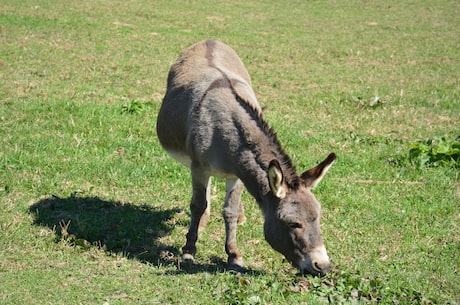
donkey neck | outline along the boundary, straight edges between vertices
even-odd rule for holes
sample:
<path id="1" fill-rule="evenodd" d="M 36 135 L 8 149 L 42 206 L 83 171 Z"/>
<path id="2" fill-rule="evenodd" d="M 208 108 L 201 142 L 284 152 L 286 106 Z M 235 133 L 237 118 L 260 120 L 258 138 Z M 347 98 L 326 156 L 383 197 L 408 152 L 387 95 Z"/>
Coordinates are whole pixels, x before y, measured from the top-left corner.
<path id="1" fill-rule="evenodd" d="M 297 188 L 300 180 L 295 168 L 290 158 L 283 149 L 277 137 L 276 133 L 265 120 L 260 110 L 255 108 L 250 104 L 240 98 L 236 94 L 236 99 L 245 113 L 251 119 L 242 121 L 236 121 L 235 124 L 242 124 L 236 128 L 240 134 L 241 144 L 239 157 L 237 163 L 239 163 L 238 170 L 238 176 L 244 183 L 246 187 L 260 205 L 266 196 L 272 196 L 269 185 L 267 173 L 269 164 L 273 159 L 277 159 L 281 165 L 285 178 L 285 182 L 289 188 Z"/>

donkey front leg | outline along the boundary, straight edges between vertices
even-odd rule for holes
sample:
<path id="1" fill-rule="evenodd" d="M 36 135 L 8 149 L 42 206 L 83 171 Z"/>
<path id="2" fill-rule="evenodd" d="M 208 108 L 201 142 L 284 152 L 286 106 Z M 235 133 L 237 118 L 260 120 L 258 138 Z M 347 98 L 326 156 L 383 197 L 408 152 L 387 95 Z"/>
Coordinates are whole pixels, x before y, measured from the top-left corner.
<path id="1" fill-rule="evenodd" d="M 192 181 L 193 193 L 190 205 L 191 215 L 191 220 L 189 230 L 186 236 L 187 241 L 185 245 L 182 249 L 183 254 L 182 257 L 185 260 L 193 260 L 194 256 L 196 253 L 196 242 L 198 238 L 198 228 L 203 229 L 209 221 L 210 207 L 210 186 L 211 180 L 210 176 L 204 173 L 199 167 L 194 167 L 192 164 Z"/>
<path id="2" fill-rule="evenodd" d="M 241 210 L 240 199 L 242 191 L 244 186 L 240 179 L 235 179 L 233 180 L 227 180 L 226 185 L 226 195 L 225 202 L 223 210 L 223 214 L 225 222 L 226 236 L 225 249 L 228 256 L 228 263 L 229 267 L 243 267 L 243 259 L 237 247 L 236 238 L 237 223 L 239 218 L 241 218 L 240 214 Z"/>

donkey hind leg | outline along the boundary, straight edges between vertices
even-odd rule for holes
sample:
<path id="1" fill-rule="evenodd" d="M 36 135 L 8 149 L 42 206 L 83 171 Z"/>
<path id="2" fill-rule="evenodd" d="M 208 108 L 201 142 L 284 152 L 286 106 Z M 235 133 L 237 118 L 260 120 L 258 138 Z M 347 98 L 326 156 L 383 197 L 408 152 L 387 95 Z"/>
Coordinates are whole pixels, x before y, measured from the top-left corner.
<path id="1" fill-rule="evenodd" d="M 228 263 L 229 267 L 243 267 L 243 259 L 237 247 L 236 238 L 237 223 L 239 218 L 239 214 L 241 210 L 240 198 L 244 186 L 240 179 L 233 179 L 231 180 L 227 180 L 226 185 L 226 195 L 225 202 L 223 210 L 223 214 L 225 222 L 226 236 L 225 249 L 228 256 Z"/>
<path id="2" fill-rule="evenodd" d="M 205 174 L 198 168 L 194 169 L 192 165 L 192 181 L 193 193 L 190 205 L 191 219 L 189 230 L 186 236 L 186 243 L 182 250 L 183 253 L 182 258 L 185 260 L 193 260 L 194 256 L 196 253 L 196 242 L 198 238 L 198 228 L 203 228 L 209 220 L 210 204 L 210 190 L 211 177 Z"/>

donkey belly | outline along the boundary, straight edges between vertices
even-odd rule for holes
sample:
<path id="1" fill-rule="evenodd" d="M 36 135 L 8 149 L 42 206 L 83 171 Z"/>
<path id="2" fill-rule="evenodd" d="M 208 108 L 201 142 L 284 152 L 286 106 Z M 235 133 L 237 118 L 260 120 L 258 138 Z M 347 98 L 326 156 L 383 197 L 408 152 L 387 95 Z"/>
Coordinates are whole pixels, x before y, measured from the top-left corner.
<path id="1" fill-rule="evenodd" d="M 190 168 L 191 166 L 191 159 L 189 155 L 183 152 L 172 150 L 167 150 L 167 151 L 170 156 L 184 165 Z"/>
<path id="2" fill-rule="evenodd" d="M 212 162 L 214 160 L 202 160 L 197 164 L 201 165 L 202 170 L 207 173 L 207 175 L 225 179 L 233 179 L 237 177 L 235 174 L 230 171 L 225 170 L 222 166 L 219 165 L 220 161 Z M 166 149 L 169 155 L 177 161 L 189 168 L 191 167 L 192 161 L 190 155 L 184 152 L 179 151 L 170 149 Z M 206 161 L 211 161 L 210 163 Z"/>

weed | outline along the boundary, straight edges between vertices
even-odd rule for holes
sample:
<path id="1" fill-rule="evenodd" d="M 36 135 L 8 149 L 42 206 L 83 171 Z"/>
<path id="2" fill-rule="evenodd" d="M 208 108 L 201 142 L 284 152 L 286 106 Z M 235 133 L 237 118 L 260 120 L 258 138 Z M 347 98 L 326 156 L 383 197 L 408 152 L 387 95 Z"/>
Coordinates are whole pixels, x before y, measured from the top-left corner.
<path id="1" fill-rule="evenodd" d="M 121 109 L 121 113 L 134 114 L 138 114 L 144 112 L 145 110 L 143 103 L 141 101 L 133 99 L 130 100 L 130 101 L 122 105 Z"/>
<path id="2" fill-rule="evenodd" d="M 386 285 L 385 281 L 381 280 L 374 276 L 370 277 L 363 277 L 357 274 L 353 274 L 343 271 L 335 271 L 324 278 L 312 278 L 311 276 L 303 277 L 297 277 L 291 289 L 294 291 L 298 291 L 302 292 L 307 291 L 312 292 L 319 296 L 324 303 L 336 304 L 351 303 L 359 302 L 363 304 L 376 303 L 390 303 L 395 302 L 415 304 L 433 304 L 432 301 L 426 298 L 419 292 L 402 287 L 397 290 L 393 290 Z"/>
<path id="3" fill-rule="evenodd" d="M 374 109 L 379 107 L 383 105 L 384 104 L 383 100 L 380 96 L 376 95 L 367 96 L 359 95 L 352 93 L 346 93 L 341 96 L 340 101 L 342 103 L 350 104 L 359 106 L 361 108 Z"/>
<path id="4" fill-rule="evenodd" d="M 410 149 L 405 158 L 401 159 L 401 163 L 408 162 L 418 167 L 430 167 L 445 166 L 460 167 L 460 137 L 453 139 L 446 136 L 444 137 L 440 137 L 417 142 L 410 145 Z"/>

